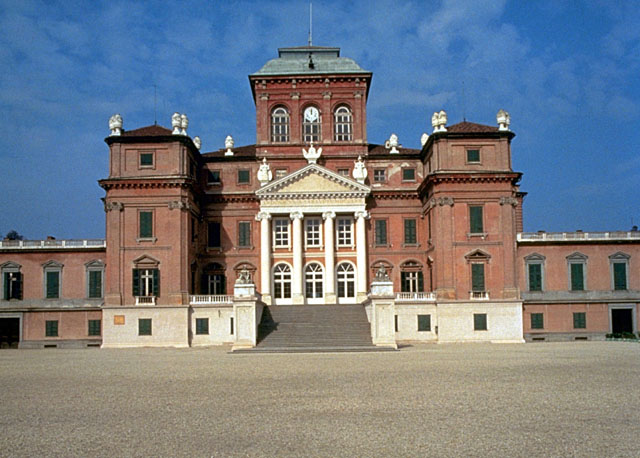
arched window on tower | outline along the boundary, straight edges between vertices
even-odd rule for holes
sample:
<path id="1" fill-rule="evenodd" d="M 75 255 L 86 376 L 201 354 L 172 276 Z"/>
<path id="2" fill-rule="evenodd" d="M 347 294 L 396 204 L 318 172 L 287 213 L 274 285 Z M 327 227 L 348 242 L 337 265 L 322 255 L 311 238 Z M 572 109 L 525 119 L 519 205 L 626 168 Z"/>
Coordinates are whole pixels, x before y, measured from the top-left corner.
<path id="1" fill-rule="evenodd" d="M 289 142 L 289 115 L 288 110 L 284 107 L 280 106 L 275 108 L 274 108 L 271 114 L 271 141 L 275 143 Z"/>
<path id="2" fill-rule="evenodd" d="M 337 107 L 334 113 L 334 141 L 339 142 L 352 141 L 352 115 L 350 109 L 346 106 L 342 105 L 342 106 Z"/>
<path id="3" fill-rule="evenodd" d="M 321 119 L 319 111 L 315 106 L 309 106 L 304 110 L 302 123 L 303 129 L 303 141 L 306 143 L 315 142 L 319 142 L 321 137 Z"/>

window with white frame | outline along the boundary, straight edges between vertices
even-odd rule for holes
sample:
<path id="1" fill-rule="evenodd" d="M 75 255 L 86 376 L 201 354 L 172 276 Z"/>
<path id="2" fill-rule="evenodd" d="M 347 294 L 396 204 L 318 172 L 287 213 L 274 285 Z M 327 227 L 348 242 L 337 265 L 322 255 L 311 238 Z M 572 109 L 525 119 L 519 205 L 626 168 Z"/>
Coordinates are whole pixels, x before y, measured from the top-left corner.
<path id="1" fill-rule="evenodd" d="M 22 300 L 22 285 L 23 281 L 22 274 L 20 271 L 21 267 L 19 264 L 10 261 L 0 265 L 0 269 L 2 273 L 2 300 Z"/>
<path id="2" fill-rule="evenodd" d="M 345 262 L 338 265 L 336 270 L 337 288 L 338 298 L 351 298 L 355 297 L 355 270 L 352 264 Z"/>
<path id="3" fill-rule="evenodd" d="M 159 297 L 159 269 L 148 269 L 144 268 L 142 269 L 133 269 L 133 280 L 132 284 L 133 288 L 133 296 L 138 297 L 152 297 L 150 296 Z"/>
<path id="4" fill-rule="evenodd" d="M 272 112 L 271 117 L 271 142 L 289 142 L 289 114 L 286 108 L 280 106 L 275 108 Z"/>
<path id="5" fill-rule="evenodd" d="M 305 295 L 307 299 L 319 298 L 323 298 L 323 268 L 320 264 L 316 263 L 310 263 L 305 269 Z"/>
<path id="6" fill-rule="evenodd" d="M 55 261 L 49 261 L 43 265 L 44 281 L 44 297 L 48 299 L 61 298 L 62 282 L 62 269 L 63 265 Z"/>
<path id="7" fill-rule="evenodd" d="M 612 289 L 618 291 L 628 290 L 628 265 L 630 256 L 621 252 L 619 252 L 609 257 L 611 270 Z"/>
<path id="8" fill-rule="evenodd" d="M 347 141 L 352 141 L 352 115 L 350 109 L 346 106 L 342 105 L 337 108 L 334 113 L 334 139 L 336 142 Z"/>
<path id="9" fill-rule="evenodd" d="M 317 247 L 321 246 L 322 241 L 321 236 L 321 230 L 322 226 L 320 218 L 305 218 L 305 241 L 307 247 Z"/>
<path id="10" fill-rule="evenodd" d="M 289 247 L 289 218 L 274 218 L 273 223 L 273 238 L 275 247 Z"/>
<path id="11" fill-rule="evenodd" d="M 201 282 L 201 293 L 209 295 L 222 295 L 226 294 L 226 279 L 224 266 L 216 262 L 209 264 L 203 269 L 203 272 Z"/>
<path id="12" fill-rule="evenodd" d="M 524 257 L 526 269 L 527 291 L 543 291 L 544 287 L 544 265 L 545 257 L 534 252 L 533 254 Z"/>
<path id="13" fill-rule="evenodd" d="M 306 143 L 315 142 L 319 142 L 321 137 L 320 133 L 321 123 L 321 119 L 319 110 L 313 106 L 309 106 L 304 110 L 303 115 L 302 125 L 303 129 L 303 141 Z"/>
<path id="14" fill-rule="evenodd" d="M 274 268 L 273 280 L 274 282 L 274 299 L 280 299 L 291 298 L 291 269 L 288 264 L 280 263 L 282 264 L 277 264 Z"/>
<path id="15" fill-rule="evenodd" d="M 87 298 L 103 298 L 103 288 L 104 264 L 100 261 L 96 260 L 85 264 L 86 272 L 86 280 Z"/>
<path id="16" fill-rule="evenodd" d="M 424 278 L 422 270 L 423 266 L 417 262 L 413 261 L 408 261 L 400 265 L 401 275 L 401 291 L 412 293 L 424 291 Z"/>
<path id="17" fill-rule="evenodd" d="M 353 219 L 349 217 L 338 217 L 336 231 L 337 229 L 337 246 L 353 246 Z"/>
<path id="18" fill-rule="evenodd" d="M 582 291 L 586 290 L 586 279 L 587 263 L 588 257 L 581 253 L 576 252 L 566 257 L 568 265 L 569 289 L 571 291 Z"/>

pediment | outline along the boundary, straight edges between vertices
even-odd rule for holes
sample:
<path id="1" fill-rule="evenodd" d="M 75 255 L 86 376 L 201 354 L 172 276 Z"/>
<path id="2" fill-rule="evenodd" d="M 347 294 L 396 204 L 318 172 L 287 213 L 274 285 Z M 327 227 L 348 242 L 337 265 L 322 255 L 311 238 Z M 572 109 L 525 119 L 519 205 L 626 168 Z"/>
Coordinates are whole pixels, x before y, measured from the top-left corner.
<path id="1" fill-rule="evenodd" d="M 256 195 L 261 198 L 275 198 L 313 196 L 339 196 L 364 197 L 370 193 L 371 189 L 367 186 L 349 178 L 343 176 L 316 164 L 310 164 L 305 167 L 273 182 L 256 191 Z"/>

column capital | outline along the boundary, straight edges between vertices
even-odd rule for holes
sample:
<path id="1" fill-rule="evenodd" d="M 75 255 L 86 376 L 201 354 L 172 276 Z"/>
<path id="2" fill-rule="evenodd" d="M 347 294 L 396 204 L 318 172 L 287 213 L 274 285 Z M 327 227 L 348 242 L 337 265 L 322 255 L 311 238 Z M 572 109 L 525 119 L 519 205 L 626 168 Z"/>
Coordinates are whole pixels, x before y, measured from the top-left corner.
<path id="1" fill-rule="evenodd" d="M 329 219 L 333 219 L 336 217 L 336 213 L 333 211 L 327 211 L 322 213 L 323 220 Z"/>
<path id="2" fill-rule="evenodd" d="M 290 215 L 289 215 L 292 220 L 299 219 L 303 219 L 304 217 L 304 213 L 300 211 L 293 211 L 295 212 L 291 212 Z"/>
<path id="3" fill-rule="evenodd" d="M 265 219 L 267 220 L 271 219 L 271 214 L 267 212 L 261 211 L 255 216 L 255 218 L 257 221 L 261 221 Z"/>
<path id="4" fill-rule="evenodd" d="M 365 210 L 355 211 L 355 216 L 357 219 L 361 218 L 365 219 L 369 219 L 370 217 L 370 213 L 367 211 Z"/>

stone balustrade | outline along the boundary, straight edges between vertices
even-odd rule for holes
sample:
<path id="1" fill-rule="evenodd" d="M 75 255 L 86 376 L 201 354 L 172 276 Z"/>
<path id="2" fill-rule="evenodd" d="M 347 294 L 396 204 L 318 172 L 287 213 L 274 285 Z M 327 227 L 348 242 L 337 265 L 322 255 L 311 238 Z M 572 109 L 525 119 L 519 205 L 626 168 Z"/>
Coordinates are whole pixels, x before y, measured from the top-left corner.
<path id="1" fill-rule="evenodd" d="M 135 298 L 136 300 L 135 305 L 150 305 L 155 306 L 156 304 L 156 297 L 154 296 L 136 296 Z"/>
<path id="2" fill-rule="evenodd" d="M 106 248 L 106 241 L 103 239 L 80 239 L 58 240 L 52 239 L 54 240 L 0 240 L 0 249 L 13 250 L 17 249 L 24 250 L 36 250 L 67 249 Z"/>
<path id="3" fill-rule="evenodd" d="M 233 296 L 229 295 L 190 295 L 190 305 L 216 304 L 233 304 Z"/>
<path id="4" fill-rule="evenodd" d="M 422 302 L 435 301 L 436 297 L 435 292 L 397 292 L 396 295 L 396 302 Z"/>
<path id="5" fill-rule="evenodd" d="M 525 232 L 517 234 L 517 242 L 552 242 L 557 241 L 566 242 L 577 241 L 575 242 L 588 241 L 609 241 L 640 240 L 640 231 L 622 231 L 600 232 L 584 232 L 579 231 L 575 232 Z"/>

